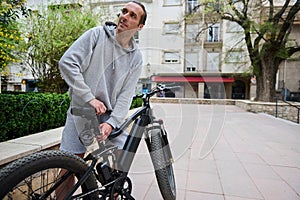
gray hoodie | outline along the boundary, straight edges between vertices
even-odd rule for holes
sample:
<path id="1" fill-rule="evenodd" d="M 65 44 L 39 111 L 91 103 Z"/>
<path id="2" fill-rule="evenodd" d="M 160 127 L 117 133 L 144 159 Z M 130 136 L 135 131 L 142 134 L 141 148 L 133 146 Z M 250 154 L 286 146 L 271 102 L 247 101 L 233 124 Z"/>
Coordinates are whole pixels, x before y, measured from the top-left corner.
<path id="1" fill-rule="evenodd" d="M 129 109 L 133 95 L 134 95 L 135 87 L 141 73 L 142 57 L 141 53 L 137 48 L 136 44 L 132 37 L 130 48 L 126 49 L 120 46 L 116 39 L 115 32 L 116 25 L 108 21 L 103 27 L 101 26 L 90 29 L 75 41 L 62 57 L 59 62 L 59 67 L 63 77 L 69 86 L 69 93 L 71 100 L 71 106 L 82 106 L 87 105 L 90 100 L 96 98 L 103 102 L 106 106 L 108 111 L 112 111 L 107 121 L 106 121 L 114 127 L 119 126 L 124 120 Z"/>

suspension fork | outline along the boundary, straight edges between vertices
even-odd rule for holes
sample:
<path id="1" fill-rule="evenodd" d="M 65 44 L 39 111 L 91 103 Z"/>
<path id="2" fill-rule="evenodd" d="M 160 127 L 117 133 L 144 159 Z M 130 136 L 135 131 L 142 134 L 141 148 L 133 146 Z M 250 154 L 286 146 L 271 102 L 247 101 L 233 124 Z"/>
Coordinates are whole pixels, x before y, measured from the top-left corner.
<path id="1" fill-rule="evenodd" d="M 164 154 L 166 159 L 170 164 L 174 162 L 171 150 L 169 144 L 167 133 L 165 129 L 163 124 L 163 120 L 159 119 L 159 120 L 154 119 L 152 123 L 154 124 L 146 129 L 146 134 L 145 141 L 147 145 L 148 150 L 151 154 L 152 151 L 151 146 L 151 135 L 147 132 L 150 131 L 152 129 L 159 129 L 159 134 L 161 139 L 162 145 L 162 151 Z"/>

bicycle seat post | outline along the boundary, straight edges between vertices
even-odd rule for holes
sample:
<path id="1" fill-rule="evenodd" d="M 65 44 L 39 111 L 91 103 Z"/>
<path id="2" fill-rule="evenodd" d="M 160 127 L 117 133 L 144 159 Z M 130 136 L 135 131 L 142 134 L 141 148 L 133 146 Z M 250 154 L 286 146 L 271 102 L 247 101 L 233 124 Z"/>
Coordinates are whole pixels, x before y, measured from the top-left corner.
<path id="1" fill-rule="evenodd" d="M 103 134 L 101 129 L 99 129 L 99 126 L 98 121 L 96 117 L 96 115 L 92 121 L 92 125 L 94 128 L 94 132 L 98 145 L 100 150 L 104 150 L 105 149 L 105 145 L 102 143 L 104 142 L 98 141 L 97 136 L 102 136 Z"/>

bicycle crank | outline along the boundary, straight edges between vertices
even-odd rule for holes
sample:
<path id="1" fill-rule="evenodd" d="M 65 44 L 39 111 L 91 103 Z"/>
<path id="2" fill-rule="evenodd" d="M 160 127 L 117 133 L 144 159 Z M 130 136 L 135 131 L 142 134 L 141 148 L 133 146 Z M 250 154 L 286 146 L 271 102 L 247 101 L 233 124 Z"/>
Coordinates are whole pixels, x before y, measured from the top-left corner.
<path id="1" fill-rule="evenodd" d="M 114 199 L 129 200 L 136 200 L 131 196 L 132 188 L 132 183 L 129 177 L 119 177 L 112 186 L 110 195 L 110 199 Z"/>

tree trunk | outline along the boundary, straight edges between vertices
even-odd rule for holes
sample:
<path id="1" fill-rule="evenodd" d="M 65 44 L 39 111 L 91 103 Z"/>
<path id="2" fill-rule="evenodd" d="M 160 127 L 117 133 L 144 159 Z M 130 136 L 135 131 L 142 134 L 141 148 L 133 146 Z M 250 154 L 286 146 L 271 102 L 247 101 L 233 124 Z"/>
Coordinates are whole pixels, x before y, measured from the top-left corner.
<path id="1" fill-rule="evenodd" d="M 270 54 L 263 56 L 261 64 L 259 74 L 256 78 L 257 84 L 256 99 L 257 101 L 270 102 L 274 102 L 276 93 L 275 89 L 276 79 L 276 75 L 278 68 L 279 64 L 277 59 L 275 58 L 275 54 L 269 53 Z"/>

